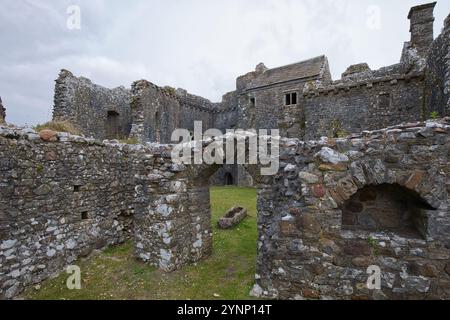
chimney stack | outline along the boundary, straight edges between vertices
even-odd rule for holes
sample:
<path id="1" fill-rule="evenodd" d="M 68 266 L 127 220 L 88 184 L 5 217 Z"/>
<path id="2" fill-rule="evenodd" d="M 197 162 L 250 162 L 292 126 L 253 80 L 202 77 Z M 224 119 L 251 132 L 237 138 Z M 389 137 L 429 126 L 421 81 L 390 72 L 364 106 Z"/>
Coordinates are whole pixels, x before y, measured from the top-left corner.
<path id="1" fill-rule="evenodd" d="M 411 46 L 417 49 L 418 53 L 423 57 L 427 55 L 429 47 L 433 41 L 433 29 L 434 17 L 433 13 L 436 2 L 431 3 L 417 6 L 411 8 L 408 17 L 409 21 L 410 19 Z"/>

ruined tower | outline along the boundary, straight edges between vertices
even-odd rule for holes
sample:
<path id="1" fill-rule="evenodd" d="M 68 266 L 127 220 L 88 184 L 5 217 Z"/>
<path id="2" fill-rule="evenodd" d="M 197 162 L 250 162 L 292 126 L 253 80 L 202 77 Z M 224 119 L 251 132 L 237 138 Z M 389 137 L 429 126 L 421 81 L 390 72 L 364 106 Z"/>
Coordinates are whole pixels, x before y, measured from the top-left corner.
<path id="1" fill-rule="evenodd" d="M 0 98 L 0 123 L 4 123 L 5 122 L 6 114 L 6 110 L 3 106 L 1 96 Z"/>

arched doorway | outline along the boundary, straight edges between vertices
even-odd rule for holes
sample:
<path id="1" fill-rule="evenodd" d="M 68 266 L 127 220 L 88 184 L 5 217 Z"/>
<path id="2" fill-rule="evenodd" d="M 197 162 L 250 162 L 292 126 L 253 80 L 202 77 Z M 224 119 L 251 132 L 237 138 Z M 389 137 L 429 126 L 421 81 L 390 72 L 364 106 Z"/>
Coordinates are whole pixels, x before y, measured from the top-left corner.
<path id="1" fill-rule="evenodd" d="M 234 180 L 232 174 L 230 172 L 226 172 L 224 177 L 224 181 L 225 185 L 229 186 L 234 185 Z"/>

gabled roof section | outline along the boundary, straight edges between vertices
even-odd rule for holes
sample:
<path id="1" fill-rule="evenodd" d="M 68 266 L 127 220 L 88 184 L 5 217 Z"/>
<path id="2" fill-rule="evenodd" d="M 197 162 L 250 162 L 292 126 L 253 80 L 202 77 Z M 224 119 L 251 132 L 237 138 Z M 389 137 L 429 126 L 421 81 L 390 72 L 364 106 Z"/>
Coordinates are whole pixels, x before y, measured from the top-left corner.
<path id="1" fill-rule="evenodd" d="M 280 67 L 267 70 L 257 77 L 247 86 L 247 90 L 289 82 L 304 79 L 312 79 L 320 77 L 326 65 L 327 61 L 326 57 L 323 55 L 311 59 L 292 64 L 287 65 Z"/>

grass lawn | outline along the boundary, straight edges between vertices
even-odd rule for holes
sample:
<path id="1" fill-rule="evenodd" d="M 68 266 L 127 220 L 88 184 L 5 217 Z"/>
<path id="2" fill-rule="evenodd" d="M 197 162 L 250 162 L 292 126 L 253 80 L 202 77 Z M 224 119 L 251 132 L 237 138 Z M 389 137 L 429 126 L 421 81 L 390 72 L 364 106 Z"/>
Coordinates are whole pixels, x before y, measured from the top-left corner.
<path id="1" fill-rule="evenodd" d="M 213 235 L 214 243 L 212 256 L 194 265 L 189 265 L 178 271 L 170 273 L 164 273 L 134 259 L 133 254 L 133 245 L 131 241 L 119 246 L 110 248 L 103 252 L 76 262 L 81 269 L 82 275 L 82 290 L 69 290 L 66 286 L 67 274 L 63 272 L 60 276 L 43 282 L 38 289 L 30 288 L 22 296 L 26 299 L 232 299 L 249 299 L 249 294 L 254 282 L 257 236 L 256 217 L 256 190 L 251 188 L 223 187 L 212 187 L 211 192 Z M 235 229 L 224 231 L 217 229 L 217 221 L 228 209 L 238 204 L 248 209 L 249 216 Z"/>

